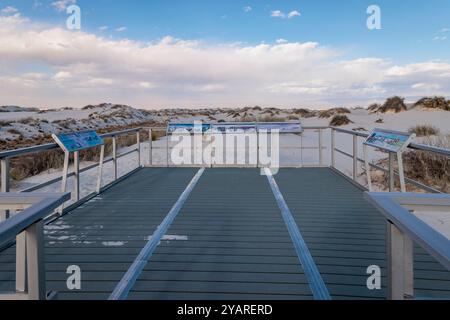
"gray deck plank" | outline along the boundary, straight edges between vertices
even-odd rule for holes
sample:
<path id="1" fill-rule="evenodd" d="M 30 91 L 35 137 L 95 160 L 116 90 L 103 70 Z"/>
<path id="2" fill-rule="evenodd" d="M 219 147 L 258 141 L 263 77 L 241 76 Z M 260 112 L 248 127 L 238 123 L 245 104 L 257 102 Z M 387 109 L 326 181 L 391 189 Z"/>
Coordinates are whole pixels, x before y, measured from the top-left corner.
<path id="1" fill-rule="evenodd" d="M 159 299 L 175 299 L 185 292 L 193 293 L 197 298 L 210 300 L 228 294 L 233 294 L 238 299 L 268 295 L 280 299 L 287 295 L 300 299 L 311 298 L 310 289 L 275 201 L 271 196 L 271 191 L 264 177 L 260 175 L 260 171 L 255 169 L 215 169 L 206 171 L 171 227 L 168 234 L 185 236 L 188 241 L 164 241 L 154 254 L 133 288 L 129 298 L 134 300 L 144 296 L 153 291 Z M 175 274 L 167 274 L 169 281 L 165 281 L 152 277 L 155 265 L 164 270 L 169 270 L 176 264 L 183 264 L 183 270 L 177 269 Z M 235 271 L 244 271 L 251 272 L 251 276 L 238 275 Z M 261 245 L 261 250 L 256 247 L 247 248 L 249 242 Z M 224 248 L 221 241 L 232 244 L 232 247 Z M 282 273 L 285 265 L 289 266 L 289 273 Z M 274 240 L 278 242 L 276 247 L 270 247 Z M 195 247 L 189 247 L 190 242 L 195 242 Z M 186 281 L 186 279 L 195 279 L 195 281 Z"/>
<path id="2" fill-rule="evenodd" d="M 221 300 L 312 299 L 311 293 L 285 225 L 266 179 L 255 169 L 208 169 L 169 230 L 168 235 L 185 236 L 187 240 L 163 240 L 142 273 L 130 295 L 131 299 L 152 299 Z M 174 168 L 152 169 L 141 170 L 46 228 L 46 264 L 48 288 L 59 291 L 58 299 L 107 299 L 110 294 L 145 244 L 149 236 L 161 222 L 198 169 Z M 282 169 L 275 178 L 321 273 L 333 299 L 384 299 L 387 291 L 369 291 L 366 287 L 366 267 L 375 263 L 382 268 L 382 286 L 386 286 L 386 223 L 383 217 L 363 199 L 362 191 L 329 169 Z M 437 297 L 450 295 L 450 274 L 422 249 L 415 246 L 415 283 L 418 294 Z M 15 251 L 12 247 L 0 253 L 0 291 L 13 289 L 15 268 Z M 79 265 L 82 271 L 82 291 L 67 291 L 65 269 L 72 264 Z"/>
<path id="3" fill-rule="evenodd" d="M 52 265 L 48 270 L 49 279 L 55 276 L 67 279 L 66 269 L 70 265 L 75 264 L 81 266 L 82 276 L 82 292 L 72 292 L 66 297 L 76 297 L 76 293 L 81 294 L 88 294 L 91 298 L 106 299 L 118 281 L 120 277 L 106 284 L 100 278 L 83 281 L 83 273 L 98 269 L 90 266 L 114 264 L 114 271 L 124 274 L 140 250 L 136 247 L 142 248 L 148 237 L 152 234 L 198 170 L 193 168 L 160 168 L 156 169 L 142 169 L 125 180 L 46 227 L 46 254 L 45 259 L 47 266 Z M 1 265 L 8 263 L 10 269 L 14 270 L 15 253 L 14 247 L 0 254 Z M 65 281 L 56 282 L 48 280 L 48 290 L 57 290 L 62 293 L 68 292 Z M 132 227 L 142 226 L 142 232 L 138 237 Z M 128 248 L 129 239 L 134 239 L 132 248 Z M 13 284 L 9 282 L 9 290 L 13 289 Z"/>
<path id="4" fill-rule="evenodd" d="M 366 284 L 367 277 L 366 268 L 371 265 L 379 265 L 382 270 L 382 275 L 386 275 L 386 249 L 385 245 L 386 229 L 386 222 L 383 216 L 373 207 L 365 201 L 361 190 L 330 169 L 316 168 L 305 168 L 300 170 L 292 169 L 281 169 L 279 173 L 275 178 L 315 260 L 334 298 L 386 297 L 386 290 L 372 291 L 367 289 Z M 444 297 L 450 296 L 450 273 L 421 249 L 416 248 L 415 259 L 415 282 L 417 294 L 431 295 L 444 293 Z M 351 267 L 353 278 L 343 277 L 345 286 L 335 286 L 329 274 L 347 275 L 345 268 Z M 358 241 L 365 240 L 358 245 L 356 250 L 340 250 L 338 244 L 334 250 L 328 245 L 324 246 L 324 239 L 329 245 L 331 240 L 342 245 L 348 244 L 350 248 L 356 244 L 351 239 Z M 382 287 L 386 288 L 386 279 L 382 276 Z M 369 244 L 373 243 L 377 245 L 376 250 Z M 429 279 L 440 279 L 437 281 L 424 279 Z"/>

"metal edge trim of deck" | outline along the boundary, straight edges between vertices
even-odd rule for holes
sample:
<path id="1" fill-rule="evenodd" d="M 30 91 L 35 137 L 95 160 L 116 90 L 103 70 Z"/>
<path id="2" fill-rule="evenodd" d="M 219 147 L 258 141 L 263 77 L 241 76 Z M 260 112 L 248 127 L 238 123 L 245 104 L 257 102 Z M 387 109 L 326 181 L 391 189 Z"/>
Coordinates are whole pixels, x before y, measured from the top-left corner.
<path id="1" fill-rule="evenodd" d="M 280 209 L 283 218 L 292 240 L 300 262 L 308 279 L 308 283 L 311 289 L 313 295 L 315 300 L 331 300 L 330 294 L 323 280 L 319 271 L 295 221 L 274 178 L 270 169 L 265 167 L 265 173 L 273 193 Z"/>
<path id="2" fill-rule="evenodd" d="M 167 215 L 161 224 L 153 234 L 145 246 L 138 255 L 135 260 L 116 287 L 108 299 L 109 300 L 123 300 L 127 299 L 129 293 L 153 253 L 168 230 L 170 226 L 178 214 L 204 172 L 206 168 L 201 168 L 196 174 Z"/>

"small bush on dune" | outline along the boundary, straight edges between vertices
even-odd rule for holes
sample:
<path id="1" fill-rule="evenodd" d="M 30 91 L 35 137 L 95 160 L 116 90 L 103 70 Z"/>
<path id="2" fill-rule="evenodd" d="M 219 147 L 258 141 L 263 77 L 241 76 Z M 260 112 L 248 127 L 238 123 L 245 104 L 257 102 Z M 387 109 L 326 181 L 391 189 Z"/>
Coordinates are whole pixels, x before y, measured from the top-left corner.
<path id="1" fill-rule="evenodd" d="M 351 112 L 349 109 L 345 108 L 335 108 L 331 109 L 322 111 L 319 111 L 319 118 L 329 118 L 335 115 L 342 114 L 350 114 Z"/>
<path id="2" fill-rule="evenodd" d="M 399 97 L 397 96 L 393 96 L 395 97 L 388 98 L 384 104 L 378 109 L 378 112 L 386 113 L 387 112 L 393 112 L 397 113 L 402 112 L 407 110 L 407 107 L 404 102 L 404 98 Z"/>
<path id="3" fill-rule="evenodd" d="M 375 103 L 371 105 L 366 109 L 370 112 L 373 113 L 378 112 L 379 108 L 380 110 L 381 105 L 376 103 Z"/>
<path id="4" fill-rule="evenodd" d="M 435 135 L 439 135 L 440 133 L 439 129 L 433 126 L 429 125 L 418 125 L 409 129 L 409 133 L 413 133 L 417 135 L 419 137 L 426 137 Z"/>
<path id="5" fill-rule="evenodd" d="M 450 159 L 447 157 L 426 152 L 420 151 L 411 151 L 404 154 L 404 160 L 406 169 L 405 173 L 407 177 L 417 180 L 427 185 L 433 186 L 446 193 L 450 193 Z M 425 144 L 443 148 L 450 149 L 450 135 L 447 136 L 433 137 L 426 139 Z"/>
<path id="6" fill-rule="evenodd" d="M 414 106 L 416 106 L 431 109 L 440 109 L 446 111 L 450 111 L 450 101 L 448 101 L 443 97 L 439 97 L 435 96 L 437 97 L 427 97 L 423 98 L 416 102 Z"/>
<path id="7" fill-rule="evenodd" d="M 346 115 L 335 115 L 331 121 L 330 124 L 330 126 L 340 126 L 347 125 L 353 123 Z"/>

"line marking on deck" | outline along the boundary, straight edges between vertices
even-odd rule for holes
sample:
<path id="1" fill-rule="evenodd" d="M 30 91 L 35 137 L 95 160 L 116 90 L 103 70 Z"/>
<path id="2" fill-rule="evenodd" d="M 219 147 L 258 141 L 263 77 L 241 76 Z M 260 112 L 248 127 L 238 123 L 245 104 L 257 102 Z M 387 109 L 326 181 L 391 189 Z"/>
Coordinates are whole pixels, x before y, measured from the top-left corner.
<path id="1" fill-rule="evenodd" d="M 123 300 L 127 299 L 129 293 L 132 288 L 159 244 L 162 238 L 167 232 L 170 226 L 178 214 L 205 170 L 205 168 L 201 168 L 196 174 L 167 215 L 161 224 L 150 238 L 133 263 L 127 271 L 110 296 L 107 300 Z"/>
<path id="2" fill-rule="evenodd" d="M 264 170 L 275 198 L 281 211 L 282 216 L 287 227 L 296 251 L 301 264 L 303 268 L 313 295 L 314 299 L 319 300 L 331 300 L 331 297 L 309 250 L 292 215 L 292 214 L 269 168 L 265 168 Z"/>

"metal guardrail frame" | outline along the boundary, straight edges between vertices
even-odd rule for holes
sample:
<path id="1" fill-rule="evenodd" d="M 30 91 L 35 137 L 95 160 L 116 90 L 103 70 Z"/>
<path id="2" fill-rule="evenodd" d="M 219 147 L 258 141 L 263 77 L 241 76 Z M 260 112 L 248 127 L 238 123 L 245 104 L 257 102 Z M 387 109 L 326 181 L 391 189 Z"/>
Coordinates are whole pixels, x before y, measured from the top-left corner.
<path id="1" fill-rule="evenodd" d="M 323 159 L 323 151 L 327 149 L 327 147 L 323 145 L 323 131 L 331 128 L 327 126 L 302 126 L 303 131 L 300 135 L 300 147 L 284 147 L 283 149 L 301 150 L 301 157 L 299 166 L 291 165 L 286 167 L 325 167 Z M 319 154 L 319 165 L 303 165 L 303 150 L 318 150 Z M 303 132 L 307 130 L 316 130 L 318 133 L 318 147 L 314 146 L 306 147 L 303 144 Z M 150 141 L 149 154 L 149 166 L 153 166 L 153 150 L 166 150 L 166 166 L 170 168 L 169 157 L 170 148 L 169 144 L 169 140 L 167 139 L 165 147 L 155 147 Z M 156 128 L 146 128 L 149 132 L 149 136 L 151 136 L 152 132 L 165 132 L 169 135 L 166 128 L 158 127 Z M 259 155 L 259 151 L 257 154 L 257 164 L 253 166 L 245 165 L 237 165 L 232 167 L 253 167 L 260 168 Z M 230 165 L 213 165 L 210 167 L 230 167 Z M 296 133 L 285 132 L 281 132 L 278 134 L 294 134 Z M 260 150 L 259 143 L 259 139 L 257 139 L 257 147 L 258 151 Z M 203 165 L 192 165 L 187 167 L 197 167 Z M 192 132 L 190 135 L 194 135 Z M 206 133 L 202 133 L 203 135 Z"/>
<path id="2" fill-rule="evenodd" d="M 331 131 L 331 142 L 332 163 L 331 165 L 334 169 L 339 170 L 336 166 L 335 157 L 336 152 L 353 159 L 353 173 L 352 177 L 355 182 L 357 182 L 358 167 L 358 163 L 364 163 L 364 160 L 358 157 L 358 137 L 366 138 L 370 135 L 364 133 L 338 128 L 334 127 L 330 127 Z M 388 173 L 389 177 L 389 192 L 395 192 L 394 178 L 400 175 L 394 168 L 394 158 L 392 153 L 389 153 L 389 165 L 387 169 L 375 164 L 371 163 L 370 166 L 375 169 Z M 340 149 L 336 148 L 335 137 L 336 132 L 347 134 L 353 136 L 353 150 L 351 154 Z M 450 157 L 450 150 L 448 149 L 415 143 L 411 143 L 408 147 L 409 149 L 433 153 L 441 156 Z M 413 185 L 424 191 L 432 193 L 443 193 L 443 192 L 413 179 L 405 177 L 406 183 Z"/>
<path id="3" fill-rule="evenodd" d="M 118 159 L 119 159 L 135 152 L 138 154 L 138 168 L 142 167 L 141 159 L 140 134 L 143 128 L 135 128 L 131 129 L 108 133 L 100 135 L 101 138 L 112 138 L 113 152 L 112 156 L 106 159 L 104 163 L 113 162 L 113 167 L 114 175 L 113 183 L 119 179 L 118 174 Z M 1 192 L 6 193 L 10 192 L 10 163 L 9 159 L 11 158 L 33 154 L 40 152 L 60 149 L 56 142 L 42 145 L 0 152 L 0 168 L 1 174 L 0 176 Z M 89 170 L 99 167 L 99 164 L 94 164 L 81 169 L 80 170 L 78 155 L 74 155 L 74 171 L 69 174 L 68 177 L 75 177 L 74 182 L 74 191 L 73 198 L 75 198 L 75 203 L 82 203 L 83 199 L 81 199 L 78 191 L 80 183 L 80 174 Z M 131 135 L 132 134 L 136 134 L 137 143 L 136 148 L 128 151 L 122 154 L 118 154 L 117 145 L 117 138 L 121 136 Z M 33 192 L 41 189 L 45 187 L 63 180 L 63 177 L 59 177 L 20 191 L 24 193 Z M 8 211 L 6 211 L 2 214 L 0 210 L 0 222 L 8 217 Z M 88 199 L 92 195 L 88 195 L 84 199 Z"/>
<path id="4" fill-rule="evenodd" d="M 387 249 L 388 259 L 388 298 L 392 300 L 414 299 L 416 297 L 414 291 L 414 265 L 413 242 L 417 243 L 420 246 L 440 263 L 443 267 L 450 271 L 450 248 L 448 239 L 442 234 L 417 217 L 408 210 L 415 207 L 441 210 L 450 207 L 450 197 L 446 194 L 383 193 L 366 192 L 365 195 L 366 200 L 373 204 L 385 217 L 388 223 Z"/>
<path id="5" fill-rule="evenodd" d="M 25 193 L 16 194 L 14 193 L 5 193 L 0 195 L 0 209 L 20 211 L 21 212 L 0 223 L 0 246 L 16 238 L 17 239 L 16 252 L 16 288 L 15 293 L 0 293 L 0 300 L 44 300 L 48 298 L 46 287 L 46 283 L 44 259 L 44 241 L 43 222 L 45 217 L 71 197 L 69 193 L 62 194 L 58 193 L 53 194 Z"/>

